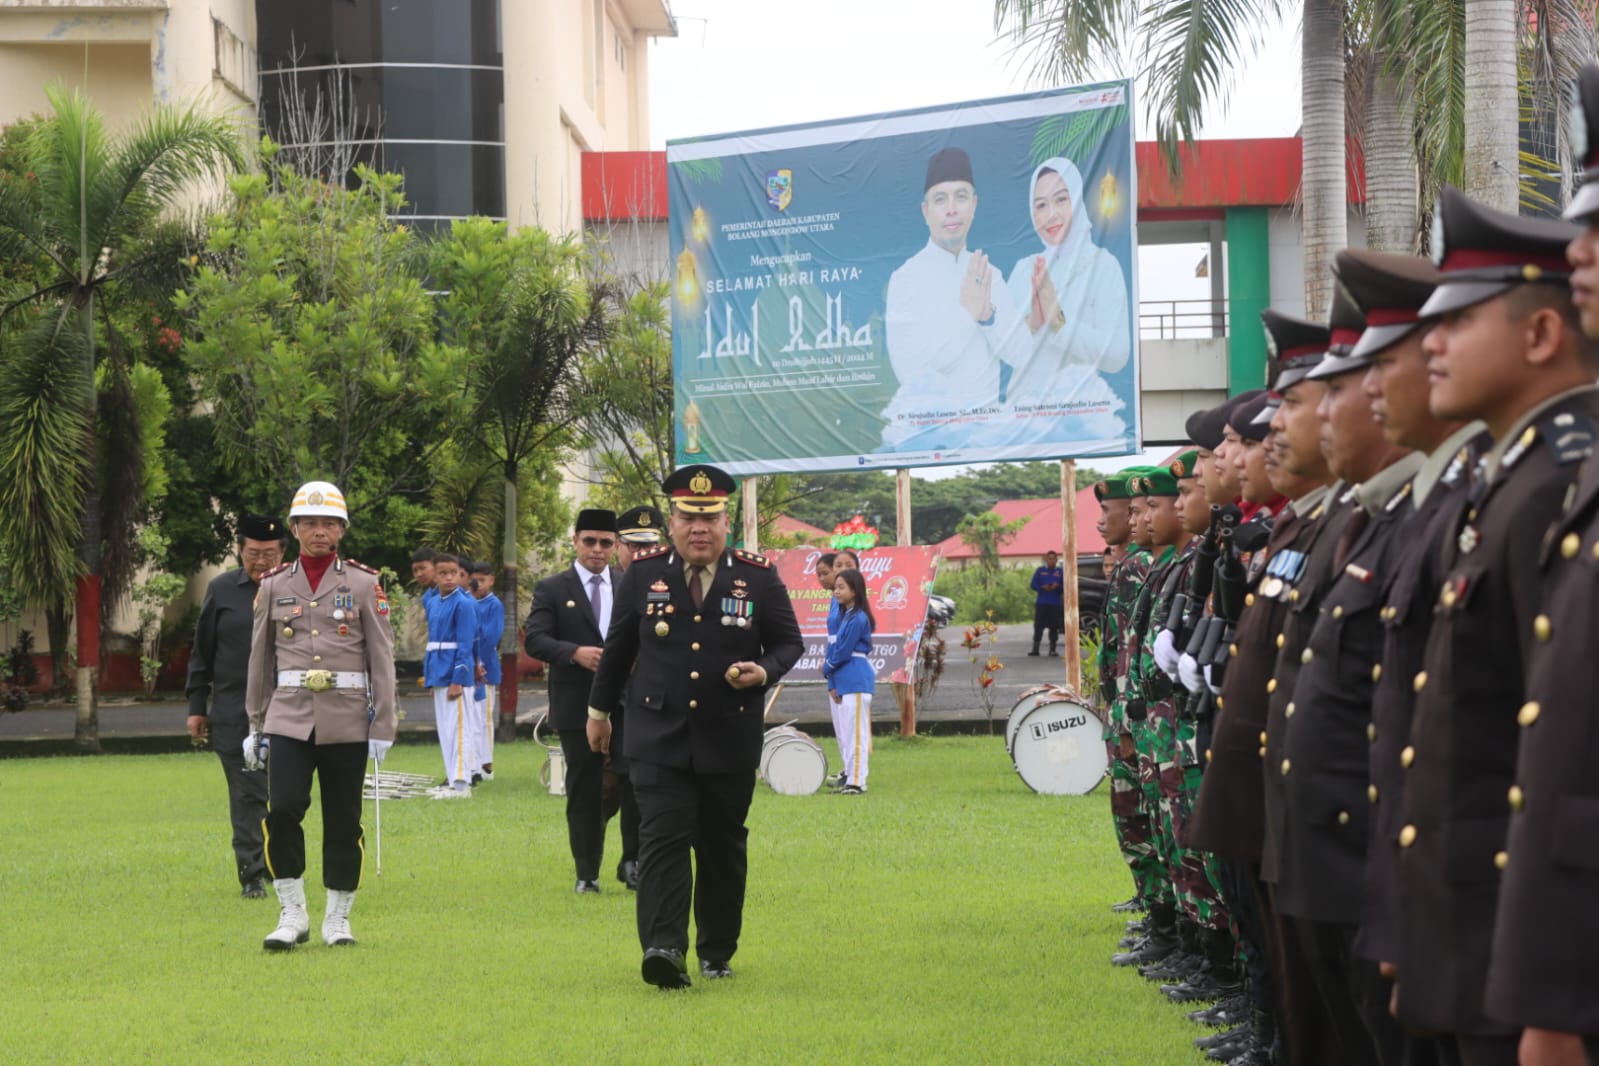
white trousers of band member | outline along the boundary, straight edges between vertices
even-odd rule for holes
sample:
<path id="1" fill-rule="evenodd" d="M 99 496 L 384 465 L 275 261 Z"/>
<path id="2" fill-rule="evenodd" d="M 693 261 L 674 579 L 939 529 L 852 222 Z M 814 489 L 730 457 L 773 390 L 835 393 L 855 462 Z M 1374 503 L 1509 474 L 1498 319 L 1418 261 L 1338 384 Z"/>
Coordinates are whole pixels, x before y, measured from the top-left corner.
<path id="1" fill-rule="evenodd" d="M 870 750 L 872 746 L 871 717 L 872 693 L 848 693 L 832 703 L 832 715 L 836 737 L 839 744 L 846 784 L 866 788 Z"/>
<path id="2" fill-rule="evenodd" d="M 494 721 L 498 706 L 497 699 L 497 687 L 491 684 L 485 684 L 483 700 L 472 700 L 475 705 L 474 724 L 474 734 L 479 766 L 487 766 L 493 763 L 494 749 Z"/>
<path id="3" fill-rule="evenodd" d="M 448 696 L 448 689 L 443 687 L 433 688 L 436 724 L 443 759 L 445 778 L 451 784 L 458 787 L 469 786 L 472 774 L 478 771 L 482 761 L 478 758 L 475 722 L 481 717 L 476 708 L 470 686 L 465 686 L 460 696 L 452 698 Z"/>

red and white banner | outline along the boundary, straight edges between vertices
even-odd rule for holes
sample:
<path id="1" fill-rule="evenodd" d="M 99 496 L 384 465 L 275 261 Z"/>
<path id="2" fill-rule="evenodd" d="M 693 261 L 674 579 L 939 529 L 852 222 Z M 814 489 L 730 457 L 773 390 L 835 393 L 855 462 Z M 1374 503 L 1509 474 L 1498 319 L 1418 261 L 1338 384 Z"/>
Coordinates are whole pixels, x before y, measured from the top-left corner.
<path id="1" fill-rule="evenodd" d="M 876 621 L 873 650 L 870 657 L 879 682 L 911 683 L 938 559 L 937 549 L 929 546 L 906 547 L 880 547 L 860 552 L 860 569 L 866 581 L 869 604 Z M 765 553 L 773 562 L 787 589 L 806 645 L 804 656 L 784 678 L 784 683 L 820 683 L 827 642 L 827 619 L 833 591 L 819 587 L 815 563 L 824 550 L 807 547 L 775 550 Z"/>

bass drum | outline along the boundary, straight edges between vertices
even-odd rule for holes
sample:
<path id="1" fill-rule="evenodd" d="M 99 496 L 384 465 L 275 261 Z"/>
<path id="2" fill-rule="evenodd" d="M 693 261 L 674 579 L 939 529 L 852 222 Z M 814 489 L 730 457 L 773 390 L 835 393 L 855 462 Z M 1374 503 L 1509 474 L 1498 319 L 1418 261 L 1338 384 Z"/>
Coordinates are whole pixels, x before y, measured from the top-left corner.
<path id="1" fill-rule="evenodd" d="M 1093 791 L 1108 773 L 1108 758 L 1101 721 L 1087 706 L 1064 688 L 1025 695 L 1013 709 L 1007 724 L 1008 749 L 1014 768 L 1025 784 L 1035 792 L 1048 795 L 1085 795 Z"/>
<path id="2" fill-rule="evenodd" d="M 773 791 L 783 795 L 807 795 L 816 793 L 826 781 L 827 759 L 824 750 L 808 735 L 790 725 L 783 725 L 767 731 L 763 743 L 759 775 Z"/>
<path id="3" fill-rule="evenodd" d="M 1073 695 L 1068 688 L 1054 684 L 1043 684 L 1026 689 L 1012 708 L 1006 720 L 1005 735 L 1005 744 L 1007 753 L 1011 752 L 1020 722 L 1026 711 L 1030 710 L 1041 702 L 1048 702 L 1063 699 L 1072 699 Z"/>

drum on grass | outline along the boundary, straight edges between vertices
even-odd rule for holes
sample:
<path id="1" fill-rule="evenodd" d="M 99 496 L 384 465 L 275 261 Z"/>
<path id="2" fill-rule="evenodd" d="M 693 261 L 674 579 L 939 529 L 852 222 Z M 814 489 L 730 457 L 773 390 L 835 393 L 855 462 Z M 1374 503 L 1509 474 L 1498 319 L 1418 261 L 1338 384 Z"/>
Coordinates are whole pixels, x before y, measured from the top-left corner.
<path id="1" fill-rule="evenodd" d="M 1068 690 L 1051 687 L 1049 691 L 1034 691 L 1024 696 L 1013 708 L 1007 723 L 1008 750 L 1019 777 L 1035 792 L 1050 795 L 1084 795 L 1094 790 L 1107 774 L 1108 759 L 1101 720 Z"/>
<path id="2" fill-rule="evenodd" d="M 808 795 L 817 792 L 825 782 L 827 771 L 827 758 L 822 748 L 806 734 L 790 725 L 783 725 L 767 731 L 763 743 L 759 774 L 774 792 L 785 795 Z"/>
<path id="3" fill-rule="evenodd" d="M 1040 698 L 1055 699 L 1072 699 L 1072 694 L 1068 688 L 1054 684 L 1042 684 L 1024 690 L 1008 716 L 1005 729 L 1005 743 L 1007 754 L 1012 750 L 1016 730 L 1019 726 L 1022 715 L 1017 712 L 1035 706 Z"/>

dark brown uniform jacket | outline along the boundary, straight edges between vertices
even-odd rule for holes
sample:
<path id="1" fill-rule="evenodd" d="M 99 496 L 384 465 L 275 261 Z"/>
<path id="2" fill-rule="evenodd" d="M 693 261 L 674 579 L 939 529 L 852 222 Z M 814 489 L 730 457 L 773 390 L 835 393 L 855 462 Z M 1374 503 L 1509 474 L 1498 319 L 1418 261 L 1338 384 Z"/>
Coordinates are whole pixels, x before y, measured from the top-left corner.
<path id="1" fill-rule="evenodd" d="M 1566 393 L 1534 412 L 1499 443 L 1507 447 L 1443 527 L 1441 564 L 1445 575 L 1421 672 L 1411 680 L 1417 694 L 1402 807 L 1398 979 L 1399 1019 L 1408 1026 L 1445 1032 L 1490 1035 L 1507 1030 L 1485 1016 L 1484 998 L 1509 814 L 1507 792 L 1515 782 L 1526 665 L 1540 608 L 1538 562 L 1546 531 L 1560 517 L 1564 497 L 1589 449 L 1588 431 L 1574 444 L 1569 434 L 1599 416 L 1599 390 L 1588 388 Z"/>
<path id="2" fill-rule="evenodd" d="M 1584 463 L 1570 510 L 1554 526 L 1539 555 L 1542 612 L 1516 634 L 1527 655 L 1527 705 L 1519 714 L 1520 745 L 1513 792 L 1502 798 L 1511 818 L 1487 991 L 1487 1013 L 1497 1021 L 1599 1037 L 1599 579 L 1599 456 Z M 1581 431 L 1573 424 L 1555 442 Z"/>
<path id="3" fill-rule="evenodd" d="M 1412 680 L 1421 669 L 1441 576 L 1438 563 L 1441 526 L 1470 489 L 1470 473 L 1479 455 L 1491 445 L 1485 433 L 1455 450 L 1438 480 L 1404 522 L 1380 614 L 1384 629 L 1383 655 L 1374 671 L 1377 682 L 1373 696 L 1367 792 L 1371 823 L 1359 929 L 1354 946 L 1356 953 L 1372 961 L 1391 962 L 1397 958 L 1396 930 L 1398 837 L 1404 776 L 1400 755 L 1409 742 L 1415 695 Z"/>
<path id="4" fill-rule="evenodd" d="M 1277 658 L 1267 685 L 1270 691 L 1266 726 L 1261 742 L 1263 765 L 1264 830 L 1261 859 L 1261 879 L 1275 885 L 1279 880 L 1286 785 L 1293 766 L 1286 750 L 1286 723 L 1303 657 L 1324 596 L 1332 584 L 1334 553 L 1347 522 L 1358 507 L 1351 488 L 1339 482 L 1324 503 L 1325 509 L 1305 550 L 1307 554 L 1297 580 L 1285 581 L 1277 595 L 1286 598 L 1288 607 L 1281 631 L 1274 638 Z"/>
<path id="5" fill-rule="evenodd" d="M 1351 542 L 1346 555 L 1334 559 L 1335 573 L 1318 611 L 1284 722 L 1284 759 L 1292 765 L 1292 773 L 1281 775 L 1285 800 L 1276 904 L 1283 914 L 1353 927 L 1359 920 L 1368 837 L 1369 729 L 1374 684 L 1373 669 L 1379 660 L 1383 639 L 1381 611 L 1384 579 L 1390 573 L 1399 543 L 1397 534 L 1412 511 L 1410 479 L 1425 456 L 1404 456 L 1359 488 L 1363 510 L 1352 517 L 1343 537 Z"/>

